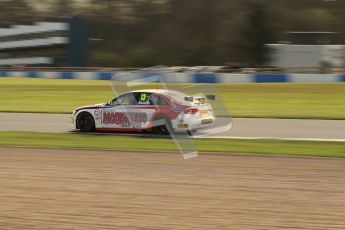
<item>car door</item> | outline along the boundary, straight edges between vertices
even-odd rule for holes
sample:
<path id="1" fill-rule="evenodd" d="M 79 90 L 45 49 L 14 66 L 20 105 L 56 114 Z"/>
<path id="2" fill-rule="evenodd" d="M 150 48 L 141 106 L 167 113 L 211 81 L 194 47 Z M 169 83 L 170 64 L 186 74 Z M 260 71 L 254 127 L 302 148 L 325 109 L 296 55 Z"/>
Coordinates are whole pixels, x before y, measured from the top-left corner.
<path id="1" fill-rule="evenodd" d="M 133 122 L 133 126 L 142 129 L 151 128 L 150 123 L 151 122 L 153 117 L 159 108 L 154 104 L 152 102 L 152 97 L 154 94 L 150 92 L 136 92 L 134 95 L 136 99 L 137 103 L 137 106 L 133 107 L 133 108 L 130 114 L 131 121 Z"/>
<path id="2" fill-rule="evenodd" d="M 146 128 L 152 128 L 153 123 L 152 123 L 155 118 L 156 117 L 162 115 L 166 116 L 169 120 L 170 118 L 175 117 L 170 108 L 169 103 L 158 94 L 157 93 L 149 92 L 150 93 L 145 92 L 141 92 L 136 95 L 138 103 L 138 107 L 141 109 L 141 112 L 144 112 L 146 117 L 147 121 L 145 125 Z"/>
<path id="3" fill-rule="evenodd" d="M 102 128 L 111 129 L 117 130 L 117 129 L 121 130 L 122 129 L 129 129 L 133 128 L 133 125 L 131 124 L 130 113 L 133 107 L 137 105 L 137 101 L 136 101 L 134 93 L 127 93 L 122 95 L 121 95 L 108 103 L 108 107 L 102 109 L 102 117 L 101 126 Z"/>

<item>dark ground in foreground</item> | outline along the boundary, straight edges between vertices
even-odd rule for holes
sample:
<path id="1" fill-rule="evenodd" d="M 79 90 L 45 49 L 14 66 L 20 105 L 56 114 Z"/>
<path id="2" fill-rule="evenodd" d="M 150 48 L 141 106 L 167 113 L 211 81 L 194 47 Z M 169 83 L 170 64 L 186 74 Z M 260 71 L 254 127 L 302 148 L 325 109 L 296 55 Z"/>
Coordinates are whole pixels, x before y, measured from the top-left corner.
<path id="1" fill-rule="evenodd" d="M 202 155 L 195 159 L 185 160 L 178 154 L 76 150 L 31 149 L 19 148 L 0 148 L 0 229 L 7 229 L 340 229 L 345 229 L 345 159 L 337 158 L 324 158 Z"/>

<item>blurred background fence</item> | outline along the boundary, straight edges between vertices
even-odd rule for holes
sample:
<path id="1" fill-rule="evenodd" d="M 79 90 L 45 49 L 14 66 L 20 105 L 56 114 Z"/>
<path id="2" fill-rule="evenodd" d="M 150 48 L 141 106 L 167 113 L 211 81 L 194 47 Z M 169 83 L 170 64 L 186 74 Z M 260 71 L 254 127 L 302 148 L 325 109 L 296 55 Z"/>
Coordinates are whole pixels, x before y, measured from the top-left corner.
<path id="1" fill-rule="evenodd" d="M 166 74 L 161 74 L 158 72 L 146 72 L 136 71 L 126 75 L 126 80 L 130 81 L 135 80 L 147 81 L 144 79 L 152 75 L 160 75 L 162 81 L 167 82 L 205 83 L 263 83 L 294 82 L 345 82 L 345 74 L 307 74 L 277 73 L 266 73 L 262 72 L 254 73 L 222 73 L 188 70 L 190 71 L 178 72 L 172 72 L 170 71 Z M 84 69 L 78 68 L 80 69 L 51 69 L 39 70 L 35 69 L 25 70 L 0 70 L 0 77 L 17 77 L 40 78 L 65 79 L 99 80 L 110 80 L 117 74 L 119 74 L 130 71 L 129 69 L 92 69 L 88 68 Z"/>

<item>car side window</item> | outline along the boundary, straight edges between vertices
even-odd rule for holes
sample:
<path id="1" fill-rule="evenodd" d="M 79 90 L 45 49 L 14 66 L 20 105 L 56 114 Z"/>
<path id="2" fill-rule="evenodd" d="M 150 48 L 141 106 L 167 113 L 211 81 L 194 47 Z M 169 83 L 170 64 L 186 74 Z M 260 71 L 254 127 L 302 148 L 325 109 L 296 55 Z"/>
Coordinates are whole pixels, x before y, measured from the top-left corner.
<path id="1" fill-rule="evenodd" d="M 121 104 L 122 105 L 137 105 L 137 101 L 133 93 L 128 93 L 130 94 L 126 94 Z"/>
<path id="2" fill-rule="evenodd" d="M 113 106 L 120 105 L 124 98 L 124 95 L 122 95 L 118 97 L 113 99 L 109 104 Z"/>
<path id="3" fill-rule="evenodd" d="M 138 100 L 138 105 L 150 105 L 150 99 L 151 93 L 139 92 L 141 93 L 136 93 L 136 95 L 135 95 L 137 102 Z"/>
<path id="4" fill-rule="evenodd" d="M 127 93 L 129 94 L 125 94 L 118 97 L 112 100 L 111 105 L 115 106 L 118 105 L 137 105 L 137 102 L 134 94 L 132 93 Z"/>
<path id="5" fill-rule="evenodd" d="M 164 106 L 169 105 L 167 101 L 160 96 L 156 94 L 151 94 L 150 97 L 150 103 L 151 105 L 155 105 Z"/>
<path id="6" fill-rule="evenodd" d="M 136 92 L 134 93 L 128 93 L 120 96 L 112 101 L 111 105 L 115 106 L 118 105 L 149 105 L 166 106 L 170 104 L 158 94 L 143 92 Z"/>

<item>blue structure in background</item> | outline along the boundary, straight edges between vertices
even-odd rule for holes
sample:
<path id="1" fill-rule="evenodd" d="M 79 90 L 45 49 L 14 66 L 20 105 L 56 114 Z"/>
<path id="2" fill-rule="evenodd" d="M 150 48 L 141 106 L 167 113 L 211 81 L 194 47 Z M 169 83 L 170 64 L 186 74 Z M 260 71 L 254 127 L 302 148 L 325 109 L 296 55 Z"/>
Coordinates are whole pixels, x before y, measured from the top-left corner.
<path id="1" fill-rule="evenodd" d="M 97 78 L 95 79 L 102 80 L 111 80 L 113 76 L 113 73 L 111 72 L 99 72 L 94 74 L 97 74 Z"/>
<path id="2" fill-rule="evenodd" d="M 215 83 L 219 82 L 217 80 L 217 75 L 214 73 L 197 73 L 193 75 L 193 82 L 198 83 Z"/>
<path id="3" fill-rule="evenodd" d="M 271 83 L 288 82 L 288 75 L 286 74 L 258 74 L 254 75 L 254 82 L 259 83 Z"/>
<path id="4" fill-rule="evenodd" d="M 339 79 L 341 79 L 338 81 L 342 82 L 345 82 L 345 75 L 339 75 Z"/>
<path id="5" fill-rule="evenodd" d="M 320 74 L 264 74 L 260 73 L 256 74 L 242 74 L 220 73 L 177 73 L 172 76 L 164 76 L 160 73 L 150 72 L 138 72 L 132 75 L 128 71 L 128 75 L 130 77 L 129 81 L 136 80 L 141 80 L 145 81 L 145 78 L 156 76 L 164 81 L 169 82 L 206 83 L 204 84 L 217 83 L 274 83 L 297 82 L 318 82 L 322 83 L 333 82 L 345 82 L 345 74 L 324 74 L 320 76 Z M 114 72 L 70 72 L 72 71 L 64 72 L 31 71 L 0 71 L 0 77 L 17 77 L 40 78 L 66 79 L 95 80 L 110 80 L 117 74 Z M 121 74 L 125 72 L 117 72 Z"/>
<path id="6" fill-rule="evenodd" d="M 62 72 L 61 71 L 60 76 L 59 78 L 64 79 L 73 79 L 73 73 L 71 72 Z"/>
<path id="7" fill-rule="evenodd" d="M 27 71 L 27 77 L 32 78 L 38 78 L 39 76 L 38 72 L 33 71 L 29 71 L 28 73 Z"/>

